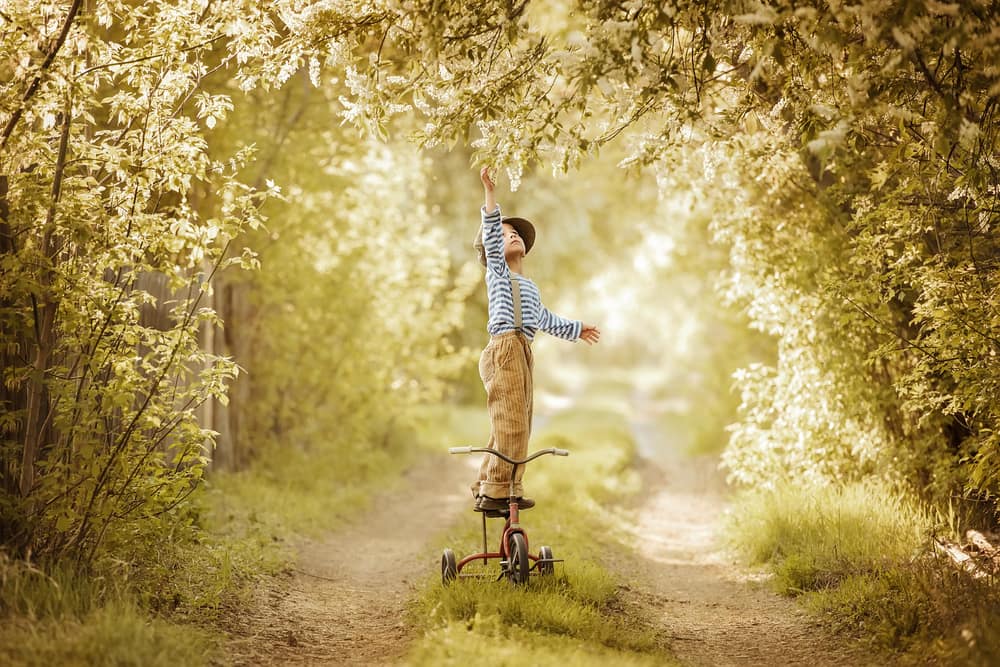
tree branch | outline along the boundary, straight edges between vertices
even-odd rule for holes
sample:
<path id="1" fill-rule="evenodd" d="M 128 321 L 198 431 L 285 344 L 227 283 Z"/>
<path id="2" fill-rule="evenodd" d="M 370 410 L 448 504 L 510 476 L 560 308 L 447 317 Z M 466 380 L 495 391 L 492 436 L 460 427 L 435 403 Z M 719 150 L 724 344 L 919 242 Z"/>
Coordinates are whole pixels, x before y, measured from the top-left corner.
<path id="1" fill-rule="evenodd" d="M 926 348 L 915 343 L 895 331 L 859 304 L 846 295 L 842 295 L 845 300 L 866 317 L 871 320 L 886 332 L 896 337 L 907 346 L 919 351 L 936 361 L 940 361 L 935 354 Z"/>
<path id="2" fill-rule="evenodd" d="M 73 1 L 58 37 L 43 62 L 38 73 L 22 97 L 21 103 L 9 119 L 0 136 L 0 152 L 6 147 L 7 143 L 22 115 L 26 105 L 37 91 L 44 75 L 54 60 L 58 52 L 64 44 L 69 31 L 82 3 L 82 0 L 73 0 Z"/>
<path id="3" fill-rule="evenodd" d="M 94 71 L 124 65 L 133 64 L 166 56 L 198 49 L 213 43 L 225 37 L 225 35 L 220 35 L 192 46 L 174 50 L 162 52 L 150 55 L 127 60 L 107 63 L 90 67 L 81 72 L 76 76 L 80 77 Z"/>

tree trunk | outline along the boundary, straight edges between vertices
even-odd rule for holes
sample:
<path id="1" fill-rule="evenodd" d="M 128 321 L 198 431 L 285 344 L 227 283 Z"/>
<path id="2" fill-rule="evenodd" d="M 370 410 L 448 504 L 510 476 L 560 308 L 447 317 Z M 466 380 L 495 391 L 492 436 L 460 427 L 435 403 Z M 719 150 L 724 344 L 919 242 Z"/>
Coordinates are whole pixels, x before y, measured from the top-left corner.
<path id="1" fill-rule="evenodd" d="M 219 434 L 212 462 L 212 470 L 237 470 L 243 467 L 250 458 L 246 449 L 243 421 L 244 410 L 248 409 L 251 378 L 242 372 L 229 388 L 229 405 L 216 404 L 214 427 Z M 249 336 L 252 329 L 252 315 L 249 303 L 249 285 L 245 280 L 230 281 L 223 279 L 219 284 L 218 313 L 225 323 L 222 336 L 215 336 L 216 353 L 230 356 L 244 368 L 249 362 Z"/>
<path id="2" fill-rule="evenodd" d="M 41 311 L 35 319 L 39 334 L 31 378 L 28 385 L 27 406 L 25 421 L 25 433 L 20 474 L 20 492 L 22 497 L 28 496 L 34 486 L 35 478 L 35 465 L 42 441 L 47 415 L 43 415 L 43 408 L 47 403 L 45 373 L 49 365 L 55 338 L 54 330 L 56 303 L 48 302 L 35 312 Z"/>
<path id="3" fill-rule="evenodd" d="M 9 189 L 9 177 L 3 173 L 0 177 L 0 256 L 14 254 L 17 250 L 14 236 L 9 225 L 9 216 L 10 210 L 7 197 Z M 23 385 L 8 387 L 6 382 L 0 381 L 0 410 L 6 413 L 15 413 L 26 409 L 27 397 Z M 0 470 L 3 492 L 13 496 L 19 492 L 19 462 L 16 456 L 4 453 L 0 462 Z M 11 338 L 0 349 L 0 367 L 7 369 L 19 366 L 16 351 L 20 349 L 27 349 L 26 340 L 20 330 L 10 331 Z M 17 420 L 0 431 L 0 441 L 9 442 L 24 442 L 23 420 Z M 7 312 L 14 306 L 14 300 L 4 296 L 0 301 L 0 310 Z"/>
<path id="4" fill-rule="evenodd" d="M 42 236 L 41 253 L 50 265 L 42 268 L 39 295 L 31 297 L 35 316 L 36 350 L 28 387 L 27 408 L 25 419 L 25 433 L 20 475 L 20 491 L 22 498 L 29 495 L 35 483 L 35 464 L 50 417 L 46 377 L 55 345 L 55 320 L 58 307 L 56 295 L 51 291 L 54 280 L 54 267 L 58 263 L 61 252 L 61 245 L 57 230 L 57 207 L 60 199 L 68 149 L 71 119 L 72 101 L 68 95 L 65 101 L 57 159 L 53 176 L 52 193 Z"/>

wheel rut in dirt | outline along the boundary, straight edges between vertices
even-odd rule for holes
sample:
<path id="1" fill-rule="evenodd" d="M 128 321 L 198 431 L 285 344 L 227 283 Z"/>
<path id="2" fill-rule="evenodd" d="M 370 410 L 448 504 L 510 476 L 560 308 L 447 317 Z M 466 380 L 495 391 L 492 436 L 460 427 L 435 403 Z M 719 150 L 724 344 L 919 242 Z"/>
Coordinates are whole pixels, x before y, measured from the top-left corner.
<path id="1" fill-rule="evenodd" d="M 406 605 L 427 573 L 436 569 L 437 563 L 427 558 L 428 542 L 457 520 L 471 505 L 471 496 L 460 492 L 475 475 L 474 461 L 463 456 L 459 461 L 445 453 L 428 455 L 408 470 L 391 490 L 376 495 L 370 508 L 321 540 L 304 542 L 298 548 L 295 569 L 289 578 L 271 583 L 258 589 L 250 609 L 235 621 L 227 652 L 235 665 L 382 665 L 400 661 L 412 637 L 405 620 Z"/>
<path id="2" fill-rule="evenodd" d="M 850 639 L 836 636 L 814 620 L 797 602 L 775 594 L 761 578 L 753 579 L 725 548 L 722 522 L 728 504 L 725 484 L 714 457 L 687 458 L 676 444 L 663 437 L 651 421 L 633 421 L 633 429 L 643 456 L 644 494 L 629 528 L 635 553 L 619 566 L 633 583 L 623 593 L 669 641 L 670 649 L 683 665 L 704 666 L 865 666 L 885 662 Z"/>

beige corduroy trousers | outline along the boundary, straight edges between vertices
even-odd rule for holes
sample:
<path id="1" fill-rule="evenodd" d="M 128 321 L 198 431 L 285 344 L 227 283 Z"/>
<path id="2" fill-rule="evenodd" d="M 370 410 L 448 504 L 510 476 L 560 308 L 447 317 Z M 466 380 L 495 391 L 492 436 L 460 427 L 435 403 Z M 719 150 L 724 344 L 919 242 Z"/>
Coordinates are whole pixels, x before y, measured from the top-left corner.
<path id="1" fill-rule="evenodd" d="M 481 355 L 479 369 L 487 394 L 487 406 L 491 427 L 491 432 L 488 446 L 516 459 L 523 459 L 527 455 L 533 412 L 533 358 L 530 343 L 521 332 L 510 332 L 493 336 Z M 494 498 L 508 498 L 512 465 L 493 455 L 485 454 L 480 467 L 478 479 L 472 486 L 473 493 Z M 521 481 L 525 467 L 519 465 L 514 488 L 515 496 L 524 496 Z"/>

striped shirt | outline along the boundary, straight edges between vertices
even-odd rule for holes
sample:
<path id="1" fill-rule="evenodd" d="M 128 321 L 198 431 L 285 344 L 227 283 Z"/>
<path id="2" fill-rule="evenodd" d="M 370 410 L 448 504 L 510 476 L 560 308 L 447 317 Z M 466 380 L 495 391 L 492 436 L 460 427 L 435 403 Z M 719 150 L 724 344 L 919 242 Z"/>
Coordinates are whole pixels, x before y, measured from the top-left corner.
<path id="1" fill-rule="evenodd" d="M 529 340 L 533 340 L 535 333 L 540 330 L 565 340 L 574 341 L 579 338 L 582 328 L 580 321 L 566 319 L 551 312 L 542 304 L 539 289 L 529 278 L 510 271 L 505 258 L 501 208 L 497 206 L 491 214 L 482 209 L 482 235 L 487 264 L 486 279 L 489 317 L 487 329 L 492 336 L 515 330 L 515 321 L 511 280 L 519 280 L 522 317 L 522 331 Z"/>

